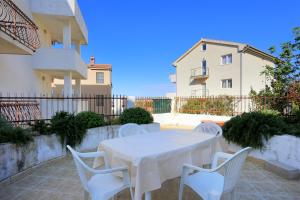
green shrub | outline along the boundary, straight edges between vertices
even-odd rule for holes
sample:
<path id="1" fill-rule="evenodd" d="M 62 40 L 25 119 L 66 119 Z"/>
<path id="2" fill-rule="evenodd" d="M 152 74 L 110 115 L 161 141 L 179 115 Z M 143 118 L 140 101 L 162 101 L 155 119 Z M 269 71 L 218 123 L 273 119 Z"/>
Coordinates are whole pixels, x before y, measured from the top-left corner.
<path id="1" fill-rule="evenodd" d="M 87 112 L 82 112 L 76 115 L 76 121 L 82 125 L 85 129 L 97 127 L 102 126 L 105 124 L 104 117 L 101 115 L 94 112 L 90 112 L 86 111 Z"/>
<path id="2" fill-rule="evenodd" d="M 232 115 L 233 113 L 234 107 L 233 102 L 233 98 L 228 96 L 218 96 L 220 97 L 212 98 L 190 98 L 185 105 L 182 106 L 181 111 L 183 113 L 200 114 L 204 114 L 225 115 Z"/>
<path id="3" fill-rule="evenodd" d="M 38 133 L 42 135 L 47 135 L 52 134 L 52 131 L 49 123 L 48 123 L 44 120 L 39 120 L 35 121 L 33 124 L 29 125 L 31 126 L 31 130 Z"/>
<path id="4" fill-rule="evenodd" d="M 284 121 L 282 117 L 281 117 L 276 114 L 260 112 L 253 112 L 249 113 L 243 113 L 242 115 L 234 117 L 230 120 L 225 123 L 223 129 L 223 135 L 228 142 L 232 142 L 240 145 L 243 147 L 249 146 L 255 148 L 260 149 L 264 147 L 264 141 L 266 141 L 271 137 L 275 135 L 280 135 L 288 132 L 287 126 Z"/>
<path id="5" fill-rule="evenodd" d="M 81 143 L 86 133 L 86 130 L 75 117 L 74 114 L 72 114 L 62 111 L 63 112 L 58 112 L 52 117 L 51 122 L 51 128 L 53 132 L 60 136 L 62 145 L 65 145 L 63 144 L 69 145 L 73 147 Z"/>
<path id="6" fill-rule="evenodd" d="M 18 127 L 16 128 L 12 126 L 12 124 L 7 121 L 4 117 L 0 116 L 0 143 L 11 143 L 19 145 L 24 145 L 31 141 L 33 139 L 29 131 Z"/>
<path id="7" fill-rule="evenodd" d="M 131 123 L 142 124 L 146 124 L 151 123 L 153 122 L 153 118 L 151 114 L 149 112 L 142 108 L 137 107 L 135 108 L 131 108 L 124 110 L 124 112 L 120 115 L 119 120 L 121 124 Z"/>

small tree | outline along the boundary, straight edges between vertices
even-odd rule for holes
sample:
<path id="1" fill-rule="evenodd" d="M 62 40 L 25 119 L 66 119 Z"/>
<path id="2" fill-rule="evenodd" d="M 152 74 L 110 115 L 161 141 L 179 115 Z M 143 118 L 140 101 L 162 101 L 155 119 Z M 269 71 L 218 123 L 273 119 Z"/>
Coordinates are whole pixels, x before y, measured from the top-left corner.
<path id="1" fill-rule="evenodd" d="M 269 48 L 270 53 L 274 55 L 274 59 L 275 67 L 267 65 L 260 75 L 264 75 L 271 83 L 269 87 L 267 84 L 265 89 L 260 91 L 257 94 L 255 91 L 251 91 L 251 96 L 262 96 L 273 97 L 273 104 L 272 108 L 282 112 L 289 102 L 288 103 L 287 98 L 279 98 L 281 97 L 285 97 L 287 96 L 290 85 L 299 79 L 300 75 L 300 27 L 293 28 L 293 35 L 294 37 L 292 41 L 286 42 L 281 44 L 280 53 L 277 53 L 275 46 Z"/>

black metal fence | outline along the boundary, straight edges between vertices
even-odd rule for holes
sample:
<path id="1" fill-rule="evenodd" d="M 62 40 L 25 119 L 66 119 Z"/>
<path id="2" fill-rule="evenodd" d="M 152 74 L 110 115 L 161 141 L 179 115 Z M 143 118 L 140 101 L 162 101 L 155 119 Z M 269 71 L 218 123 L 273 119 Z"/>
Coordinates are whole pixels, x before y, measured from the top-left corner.
<path id="1" fill-rule="evenodd" d="M 172 100 L 171 98 L 163 97 L 137 97 L 135 100 L 135 106 L 143 108 L 148 111 L 155 114 L 162 113 L 170 113 L 172 109 Z"/>
<path id="2" fill-rule="evenodd" d="M 110 96 L 102 95 L 90 95 L 79 97 L 70 97 L 36 96 L 0 96 L 0 114 L 6 118 L 7 120 L 16 124 L 21 124 L 28 123 L 32 121 L 41 120 L 50 120 L 55 113 L 60 111 L 64 111 L 76 114 L 83 111 L 90 111 L 98 113 L 104 116 L 105 120 L 111 120 L 119 116 L 127 106 L 127 96 L 117 95 Z"/>

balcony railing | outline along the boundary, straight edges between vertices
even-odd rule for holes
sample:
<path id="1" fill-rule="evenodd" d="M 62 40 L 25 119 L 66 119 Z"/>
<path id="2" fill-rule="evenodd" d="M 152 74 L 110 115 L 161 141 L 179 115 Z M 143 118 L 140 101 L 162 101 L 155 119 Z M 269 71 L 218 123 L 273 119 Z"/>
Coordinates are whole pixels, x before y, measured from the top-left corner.
<path id="1" fill-rule="evenodd" d="M 38 28 L 35 24 L 20 8 L 10 0 L 0 0 L 0 30 L 5 33 L 13 39 L 16 40 L 25 46 L 35 52 L 38 47 L 39 47 L 40 43 L 37 30 L 38 30 Z"/>
<path id="2" fill-rule="evenodd" d="M 193 79 L 197 79 L 208 78 L 209 74 L 209 70 L 208 68 L 202 69 L 204 68 L 193 68 L 195 69 L 191 69 L 191 78 Z"/>

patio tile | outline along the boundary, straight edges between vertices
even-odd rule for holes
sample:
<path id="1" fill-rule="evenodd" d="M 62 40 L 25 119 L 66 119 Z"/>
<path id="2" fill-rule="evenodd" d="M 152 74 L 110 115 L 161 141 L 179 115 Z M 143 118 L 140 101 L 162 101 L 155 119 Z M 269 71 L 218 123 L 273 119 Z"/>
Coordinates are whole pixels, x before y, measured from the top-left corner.
<path id="1" fill-rule="evenodd" d="M 76 200 L 83 199 L 83 189 L 81 185 L 80 180 L 71 157 L 56 160 L 44 166 L 36 168 L 32 173 L 15 182 L 0 189 L 0 200 Z M 270 200 L 268 199 L 300 200 L 300 180 L 286 180 L 274 174 L 263 169 L 263 167 L 258 163 L 247 161 L 238 182 L 236 190 L 236 199 L 247 200 Z M 178 198 L 179 178 L 177 178 L 164 182 L 161 189 L 153 191 L 153 200 L 177 200 Z M 197 194 L 187 187 L 185 187 L 184 194 L 184 200 L 200 200 L 201 198 Z M 130 200 L 129 190 L 121 191 L 116 197 L 116 200 Z M 84 160 L 91 166 L 93 162 L 90 158 L 89 160 Z M 223 199 L 227 199 L 225 196 Z"/>

